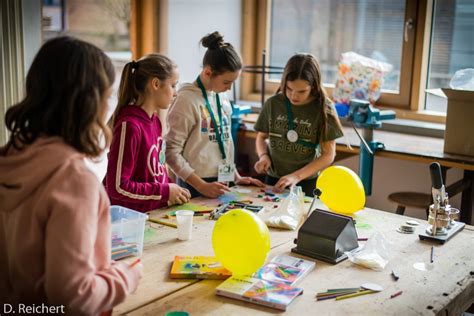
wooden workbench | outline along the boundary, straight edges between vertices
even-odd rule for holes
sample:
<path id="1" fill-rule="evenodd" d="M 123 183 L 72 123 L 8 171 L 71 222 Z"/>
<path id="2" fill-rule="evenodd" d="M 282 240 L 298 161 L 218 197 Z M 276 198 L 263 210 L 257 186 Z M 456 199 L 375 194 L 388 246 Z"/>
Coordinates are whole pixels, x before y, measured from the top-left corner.
<path id="1" fill-rule="evenodd" d="M 474 303 L 474 227 L 468 226 L 444 245 L 434 244 L 420 241 L 417 234 L 407 235 L 396 232 L 396 228 L 410 218 L 390 213 L 371 209 L 364 209 L 356 214 L 358 237 L 370 237 L 375 231 L 382 232 L 391 243 L 391 258 L 386 268 L 380 272 L 370 270 L 353 264 L 347 260 L 334 266 L 316 259 L 316 268 L 297 285 L 305 290 L 303 295 L 295 299 L 285 312 L 254 304 L 216 296 L 215 289 L 221 280 L 172 280 L 168 276 L 174 255 L 213 255 L 211 240 L 212 230 L 215 222 L 204 217 L 195 217 L 192 240 L 186 241 L 177 241 L 177 229 L 153 224 L 157 235 L 146 243 L 142 259 L 144 266 L 144 276 L 135 294 L 128 297 L 126 301 L 114 309 L 114 314 L 149 315 L 163 315 L 167 311 L 186 311 L 191 315 L 260 315 L 279 314 L 300 316 L 309 314 L 328 315 L 356 314 L 375 315 L 385 314 L 410 315 L 417 314 L 458 315 Z M 330 300 L 317 302 L 314 295 L 329 288 L 356 287 L 367 282 L 377 283 L 385 287 L 382 292 L 341 301 Z M 281 253 L 289 253 L 296 235 L 294 231 L 270 229 L 271 239 L 271 250 L 267 259 Z M 264 202 L 253 193 L 248 196 L 257 204 L 272 207 L 272 203 Z M 392 269 L 399 273 L 400 281 L 394 281 L 390 275 Z M 434 264 L 430 264 L 430 251 L 433 244 L 435 248 Z M 427 271 L 421 271 L 414 268 L 415 263 L 426 265 Z M 400 290 L 404 291 L 401 296 L 390 300 L 390 295 Z M 167 211 L 151 212 L 150 217 L 159 217 Z M 424 229 L 426 222 L 421 221 L 418 231 Z M 326 209 L 318 200 L 317 207 Z M 196 199 L 197 202 L 206 203 L 205 199 Z M 208 205 L 215 206 L 214 200 Z"/>
<path id="2" fill-rule="evenodd" d="M 375 130 L 373 134 L 373 139 L 386 145 L 384 149 L 376 151 L 375 156 L 424 163 L 428 165 L 433 162 L 438 162 L 442 167 L 444 179 L 446 176 L 446 170 L 450 168 L 457 168 L 463 170 L 463 178 L 450 186 L 447 190 L 451 197 L 462 192 L 461 203 L 461 221 L 470 224 L 474 224 L 474 157 L 468 156 L 444 153 L 444 139 L 434 137 L 411 135 L 409 134 Z M 344 136 L 336 140 L 337 160 L 359 154 L 360 140 L 352 127 L 343 126 Z M 239 137 L 252 139 L 256 138 L 256 133 L 253 128 L 254 123 L 257 118 L 257 114 L 249 114 L 244 117 L 245 129 L 240 131 Z"/>

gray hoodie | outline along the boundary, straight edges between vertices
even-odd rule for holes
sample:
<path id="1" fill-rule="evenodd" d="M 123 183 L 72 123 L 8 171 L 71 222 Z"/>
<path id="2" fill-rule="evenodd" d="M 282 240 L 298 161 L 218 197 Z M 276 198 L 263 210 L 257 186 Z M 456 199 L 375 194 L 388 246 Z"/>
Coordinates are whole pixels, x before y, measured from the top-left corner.
<path id="1" fill-rule="evenodd" d="M 167 118 L 169 131 L 166 136 L 167 149 L 166 152 L 166 161 L 176 175 L 185 180 L 194 172 L 199 176 L 203 178 L 214 177 L 218 177 L 218 167 L 223 161 L 217 141 L 213 124 L 200 89 L 192 84 L 184 84 L 178 92 L 178 95 L 171 107 Z M 223 120 L 224 143 L 226 155 L 226 163 L 234 163 L 234 147 L 231 135 L 231 117 L 232 109 L 229 101 L 227 97 L 224 93 L 220 93 L 219 95 L 223 111 L 222 122 Z M 218 125 L 220 125 L 216 104 L 216 93 L 208 91 L 208 97 L 210 104 Z"/>

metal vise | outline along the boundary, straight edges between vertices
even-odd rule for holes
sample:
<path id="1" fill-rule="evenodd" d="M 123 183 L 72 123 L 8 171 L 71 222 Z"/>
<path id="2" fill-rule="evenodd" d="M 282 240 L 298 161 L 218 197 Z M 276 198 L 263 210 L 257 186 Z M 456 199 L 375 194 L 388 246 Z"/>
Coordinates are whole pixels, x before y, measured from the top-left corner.
<path id="1" fill-rule="evenodd" d="M 375 150 L 384 149 L 384 144 L 373 139 L 373 130 L 381 127 L 381 121 L 395 118 L 395 112 L 390 110 L 384 110 L 382 111 L 371 106 L 369 102 L 364 100 L 352 99 L 350 102 L 350 106 L 347 120 L 351 122 L 353 127 L 361 141 L 359 160 L 359 175 L 363 183 L 366 195 L 371 195 L 374 156 Z M 361 136 L 355 127 L 363 128 L 363 133 Z"/>

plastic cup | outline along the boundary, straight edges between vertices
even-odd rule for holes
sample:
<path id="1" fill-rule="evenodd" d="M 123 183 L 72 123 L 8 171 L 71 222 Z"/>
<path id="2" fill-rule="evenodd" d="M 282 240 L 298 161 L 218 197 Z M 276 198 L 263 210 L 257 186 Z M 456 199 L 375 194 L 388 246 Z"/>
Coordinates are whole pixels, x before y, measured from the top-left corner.
<path id="1" fill-rule="evenodd" d="M 191 239 L 192 233 L 192 225 L 194 213 L 194 211 L 186 210 L 179 210 L 175 212 L 176 216 L 178 232 L 178 239 L 181 240 L 187 240 Z"/>

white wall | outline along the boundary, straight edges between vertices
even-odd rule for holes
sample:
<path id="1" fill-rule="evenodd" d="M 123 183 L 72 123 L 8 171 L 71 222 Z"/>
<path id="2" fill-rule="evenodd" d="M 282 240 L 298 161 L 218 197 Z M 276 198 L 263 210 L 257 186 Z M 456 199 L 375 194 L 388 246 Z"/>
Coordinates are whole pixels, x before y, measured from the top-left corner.
<path id="1" fill-rule="evenodd" d="M 191 82 L 195 79 L 201 70 L 202 64 L 202 59 L 206 49 L 199 44 L 200 39 L 207 34 L 218 30 L 224 37 L 225 42 L 230 42 L 239 53 L 241 49 L 241 0 L 169 0 L 168 9 L 168 55 L 172 60 L 178 64 L 180 75 L 180 83 Z"/>

